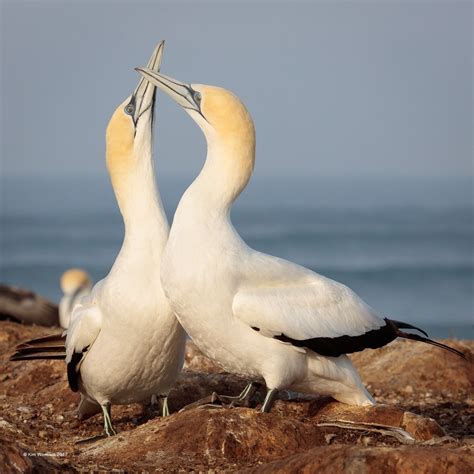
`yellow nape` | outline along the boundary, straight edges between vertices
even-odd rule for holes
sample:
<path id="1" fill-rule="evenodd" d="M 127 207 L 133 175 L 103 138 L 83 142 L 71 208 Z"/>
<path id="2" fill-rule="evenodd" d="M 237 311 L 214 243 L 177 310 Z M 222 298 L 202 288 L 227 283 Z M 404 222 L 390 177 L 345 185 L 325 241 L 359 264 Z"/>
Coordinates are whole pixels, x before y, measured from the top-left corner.
<path id="1" fill-rule="evenodd" d="M 204 86 L 198 86 L 202 96 L 201 111 L 206 119 L 217 133 L 217 140 L 226 147 L 226 153 L 221 155 L 221 166 L 225 164 L 229 173 L 234 176 L 234 180 L 239 183 L 237 189 L 241 189 L 247 182 L 253 171 L 255 160 L 255 129 L 251 115 L 239 98 L 229 91 L 213 86 Z"/>
<path id="2" fill-rule="evenodd" d="M 77 268 L 71 268 L 63 273 L 60 279 L 60 284 L 61 288 L 64 293 L 71 293 L 75 291 L 79 288 L 87 286 L 91 284 L 91 281 L 88 273 L 81 269 Z"/>
<path id="3" fill-rule="evenodd" d="M 255 141 L 255 131 L 252 117 L 240 99 L 231 92 L 227 90 L 214 86 L 200 85 L 199 89 L 202 95 L 202 99 L 201 110 L 206 119 L 218 133 L 220 139 L 226 140 L 228 139 L 242 141 Z"/>
<path id="4" fill-rule="evenodd" d="M 109 122 L 106 134 L 106 160 L 109 173 L 113 182 L 118 176 L 128 172 L 133 163 L 133 152 L 135 128 L 131 116 L 124 113 L 124 108 L 127 100 L 116 109 Z"/>

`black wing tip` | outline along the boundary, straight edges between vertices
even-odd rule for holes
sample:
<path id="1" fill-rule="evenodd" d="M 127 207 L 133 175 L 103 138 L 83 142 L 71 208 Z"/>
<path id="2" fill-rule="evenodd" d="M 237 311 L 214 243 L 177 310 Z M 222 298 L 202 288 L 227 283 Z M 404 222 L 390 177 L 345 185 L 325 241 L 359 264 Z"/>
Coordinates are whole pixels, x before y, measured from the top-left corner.
<path id="1" fill-rule="evenodd" d="M 298 340 L 290 338 L 283 334 L 272 336 L 276 339 L 282 342 L 289 343 L 297 347 L 305 347 L 320 355 L 328 357 L 338 357 L 345 354 L 349 354 L 362 351 L 366 349 L 376 349 L 382 347 L 391 342 L 397 337 L 396 326 L 388 320 L 387 324 L 377 329 L 372 330 L 357 336 L 352 336 L 346 335 L 334 337 L 320 337 L 304 340 Z"/>
<path id="2" fill-rule="evenodd" d="M 81 353 L 74 352 L 72 356 L 71 361 L 67 363 L 67 376 L 69 385 L 72 391 L 75 392 L 79 391 L 79 383 L 80 373 L 78 369 L 78 366 L 82 359 L 84 355 L 81 351 Z"/>
<path id="3" fill-rule="evenodd" d="M 405 333 L 402 331 L 398 331 L 398 337 L 426 343 L 440 348 L 450 352 L 457 355 L 467 361 L 466 355 L 462 352 L 452 347 L 431 339 L 420 336 L 416 334 Z"/>
<path id="4" fill-rule="evenodd" d="M 398 329 L 410 329 L 418 331 L 428 338 L 429 336 L 427 332 L 426 332 L 422 329 L 405 322 L 385 318 L 385 321 L 389 321 Z"/>
<path id="5" fill-rule="evenodd" d="M 428 334 L 423 330 L 419 328 L 408 323 L 403 322 L 389 319 L 386 319 L 386 321 L 394 325 L 396 329 L 397 336 L 402 338 L 409 339 L 425 343 L 441 348 L 457 355 L 467 361 L 466 355 L 462 352 L 447 345 L 433 340 L 429 338 Z M 416 334 L 408 333 L 400 330 L 402 329 L 411 329 L 416 330 L 422 333 L 425 337 Z"/>
<path id="6" fill-rule="evenodd" d="M 378 329 L 369 331 L 359 336 L 348 336 L 346 335 L 332 338 L 322 337 L 304 340 L 296 340 L 283 334 L 272 336 L 276 339 L 282 342 L 291 344 L 297 347 L 305 347 L 315 352 L 320 355 L 330 357 L 337 357 L 343 354 L 348 354 L 362 351 L 369 348 L 374 349 L 382 347 L 391 342 L 398 337 L 409 339 L 430 344 L 451 352 L 466 360 L 466 356 L 460 351 L 451 347 L 423 336 L 404 332 L 399 328 L 415 329 L 426 335 L 426 332 L 418 328 L 407 323 L 392 320 L 385 318 L 386 324 Z M 258 331 L 257 327 L 251 328 Z"/>

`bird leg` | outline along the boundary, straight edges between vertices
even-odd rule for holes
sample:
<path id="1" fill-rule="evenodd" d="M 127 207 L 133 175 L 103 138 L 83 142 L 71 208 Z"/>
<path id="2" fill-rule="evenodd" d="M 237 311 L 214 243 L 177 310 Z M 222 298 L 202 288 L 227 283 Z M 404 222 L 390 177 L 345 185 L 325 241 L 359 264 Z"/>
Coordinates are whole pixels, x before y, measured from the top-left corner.
<path id="1" fill-rule="evenodd" d="M 113 436 L 117 434 L 112 425 L 111 416 L 111 407 L 110 403 L 106 403 L 102 405 L 101 405 L 104 421 L 104 434 L 108 437 Z"/>
<path id="2" fill-rule="evenodd" d="M 151 397 L 151 401 L 150 403 L 152 408 L 158 405 L 159 405 L 160 413 L 162 417 L 168 416 L 170 415 L 168 402 L 168 396 L 166 395 L 157 395 L 153 394 Z"/>
<path id="3" fill-rule="evenodd" d="M 113 436 L 117 434 L 112 425 L 111 416 L 111 407 L 110 403 L 104 403 L 106 404 L 100 405 L 102 410 L 104 422 L 104 429 L 102 434 L 98 435 L 78 441 L 74 444 L 84 444 L 94 442 L 98 440 Z"/>
<path id="4" fill-rule="evenodd" d="M 168 396 L 160 396 L 159 399 L 159 401 L 161 409 L 161 416 L 164 417 L 168 416 L 170 415 L 168 403 Z"/>
<path id="5" fill-rule="evenodd" d="M 194 408 L 222 408 L 222 404 L 217 404 L 218 400 L 218 395 L 216 392 L 212 392 L 211 394 L 203 398 L 189 404 L 180 409 L 179 413 L 190 410 Z"/>
<path id="6" fill-rule="evenodd" d="M 261 413 L 266 413 L 270 412 L 272 406 L 276 395 L 277 395 L 278 391 L 277 389 L 267 389 L 267 393 L 265 399 L 261 408 Z"/>
<path id="7" fill-rule="evenodd" d="M 258 389 L 260 388 L 261 384 L 257 382 L 249 382 L 240 394 L 236 396 L 221 395 L 217 394 L 217 399 L 222 402 L 228 402 L 230 407 L 239 406 L 247 406 L 250 401 L 255 394 Z"/>
<path id="8" fill-rule="evenodd" d="M 220 395 L 215 392 L 204 398 L 183 407 L 180 411 L 186 411 L 193 408 L 229 408 L 237 406 L 246 406 L 261 385 L 260 383 L 254 382 L 250 382 L 239 395 L 235 396 Z"/>

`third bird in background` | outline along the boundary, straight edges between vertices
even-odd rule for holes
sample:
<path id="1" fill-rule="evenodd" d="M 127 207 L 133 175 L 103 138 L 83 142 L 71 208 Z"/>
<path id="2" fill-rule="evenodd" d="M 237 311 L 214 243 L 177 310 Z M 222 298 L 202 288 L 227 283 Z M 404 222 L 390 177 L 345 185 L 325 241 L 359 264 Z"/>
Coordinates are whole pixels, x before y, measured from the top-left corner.
<path id="1" fill-rule="evenodd" d="M 60 279 L 60 285 L 63 295 L 59 304 L 59 323 L 62 328 L 67 329 L 69 325 L 72 312 L 75 305 L 79 302 L 81 298 L 89 294 L 92 288 L 92 281 L 88 273 L 84 270 L 77 268 L 71 268 L 63 273 Z"/>

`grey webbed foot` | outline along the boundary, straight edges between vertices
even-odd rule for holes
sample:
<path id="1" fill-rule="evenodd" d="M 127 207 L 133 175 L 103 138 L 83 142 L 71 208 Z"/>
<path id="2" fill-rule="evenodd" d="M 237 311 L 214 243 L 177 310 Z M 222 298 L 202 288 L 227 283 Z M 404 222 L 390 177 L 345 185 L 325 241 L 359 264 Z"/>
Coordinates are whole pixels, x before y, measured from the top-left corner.
<path id="1" fill-rule="evenodd" d="M 230 407 L 240 406 L 243 407 L 248 407 L 253 397 L 257 391 L 261 386 L 261 384 L 257 382 L 250 382 L 239 395 L 236 396 L 218 395 L 218 399 L 222 402 L 228 402 Z"/>
<path id="2" fill-rule="evenodd" d="M 204 398 L 183 407 L 180 412 L 195 408 L 230 408 L 239 406 L 244 407 L 248 407 L 251 400 L 260 386 L 262 384 L 255 382 L 250 382 L 239 395 L 235 396 L 221 395 L 215 392 Z"/>

